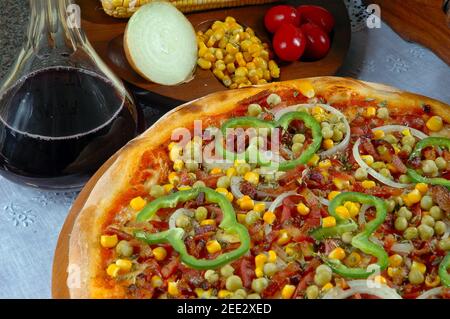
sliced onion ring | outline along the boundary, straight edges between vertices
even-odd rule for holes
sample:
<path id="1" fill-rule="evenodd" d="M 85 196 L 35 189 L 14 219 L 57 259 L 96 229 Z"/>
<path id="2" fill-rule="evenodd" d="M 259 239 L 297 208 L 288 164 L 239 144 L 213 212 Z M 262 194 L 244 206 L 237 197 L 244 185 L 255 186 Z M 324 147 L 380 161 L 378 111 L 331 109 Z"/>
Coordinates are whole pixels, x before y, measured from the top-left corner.
<path id="1" fill-rule="evenodd" d="M 331 288 L 321 299 L 345 299 L 354 295 L 358 293 L 361 294 L 366 294 L 378 297 L 384 299 L 403 299 L 396 291 L 396 290 L 384 284 L 379 283 L 369 280 L 353 280 L 347 282 L 350 288 L 346 290 L 342 290 L 341 288 L 337 287 Z M 369 289 L 368 283 L 371 282 L 371 286 Z"/>
<path id="2" fill-rule="evenodd" d="M 184 208 L 180 208 L 176 210 L 175 210 L 173 214 L 170 216 L 168 224 L 169 224 L 169 229 L 177 228 L 176 223 L 177 218 L 182 215 L 185 215 L 189 217 L 193 217 L 194 215 L 192 211 L 188 209 Z"/>
<path id="3" fill-rule="evenodd" d="M 304 108 L 309 109 L 314 107 L 319 106 L 331 113 L 337 115 L 341 119 L 342 119 L 346 129 L 346 133 L 344 139 L 338 144 L 329 150 L 323 151 L 319 153 L 322 157 L 327 157 L 331 156 L 340 151 L 346 149 L 349 143 L 351 134 L 350 126 L 344 114 L 335 108 L 327 104 L 314 103 L 316 104 L 299 104 L 291 106 L 278 110 L 274 114 L 275 120 L 277 120 L 284 114 L 295 111 L 299 108 Z"/>
<path id="4" fill-rule="evenodd" d="M 444 291 L 446 289 L 442 286 L 440 286 L 426 291 L 417 297 L 416 299 L 429 299 L 433 297 L 441 295 Z"/>

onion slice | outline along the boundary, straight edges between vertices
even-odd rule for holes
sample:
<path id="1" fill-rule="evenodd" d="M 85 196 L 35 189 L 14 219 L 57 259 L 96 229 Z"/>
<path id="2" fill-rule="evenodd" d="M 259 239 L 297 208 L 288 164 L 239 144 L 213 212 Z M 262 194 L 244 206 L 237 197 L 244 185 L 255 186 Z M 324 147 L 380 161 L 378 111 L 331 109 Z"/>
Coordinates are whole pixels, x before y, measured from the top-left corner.
<path id="1" fill-rule="evenodd" d="M 128 61 L 135 71 L 148 80 L 164 85 L 175 85 L 191 80 L 196 66 L 197 58 L 197 42 L 194 28 L 184 15 L 168 2 L 158 2 L 150 3 L 141 7 L 130 19 L 127 25 L 124 38 L 124 49 Z"/>
<path id="2" fill-rule="evenodd" d="M 185 215 L 189 217 L 193 217 L 194 215 L 192 211 L 188 209 L 184 208 L 179 208 L 171 215 L 168 222 L 169 226 L 169 229 L 177 228 L 176 223 L 177 218 L 182 215 Z"/>
<path id="3" fill-rule="evenodd" d="M 392 181 L 379 173 L 364 162 L 359 153 L 360 139 L 358 139 L 355 143 L 352 150 L 355 159 L 359 166 L 367 170 L 368 174 L 383 183 L 389 186 L 396 188 L 405 188 L 410 186 L 410 184 L 400 183 Z M 416 137 L 420 139 L 426 138 L 427 135 L 413 128 L 407 126 L 397 125 L 388 125 L 384 126 L 378 127 L 372 129 L 372 133 L 379 130 L 385 132 L 385 133 L 402 131 L 406 129 L 410 130 L 411 134 Z"/>
<path id="4" fill-rule="evenodd" d="M 444 291 L 445 288 L 442 286 L 440 286 L 426 291 L 417 297 L 416 299 L 429 299 L 433 297 L 441 295 Z"/>
<path id="5" fill-rule="evenodd" d="M 392 245 L 391 250 L 392 251 L 396 253 L 401 254 L 407 255 L 411 253 L 414 249 L 414 247 L 410 242 L 407 242 L 403 243 L 396 243 Z"/>
<path id="6" fill-rule="evenodd" d="M 340 287 L 335 287 L 329 290 L 321 299 L 345 299 L 354 295 L 358 293 L 371 295 L 383 299 L 403 299 L 396 291 L 396 290 L 384 284 L 379 283 L 369 280 L 351 280 L 353 281 L 348 281 L 349 289 L 343 291 Z M 368 285 L 370 281 L 371 285 Z"/>
<path id="7" fill-rule="evenodd" d="M 299 195 L 295 192 L 291 191 L 291 192 L 284 193 L 275 198 L 275 200 L 273 201 L 268 209 L 268 211 L 273 212 L 281 205 L 284 199 L 290 196 L 295 195 Z"/>
<path id="8" fill-rule="evenodd" d="M 341 142 L 335 146 L 328 150 L 318 153 L 323 157 L 327 157 L 331 156 L 340 151 L 346 149 L 349 144 L 351 135 L 350 126 L 344 114 L 335 108 L 327 104 L 316 103 L 314 104 L 299 104 L 291 106 L 278 110 L 274 114 L 275 120 L 277 120 L 283 115 L 289 112 L 297 111 L 300 108 L 310 109 L 316 106 L 320 106 L 321 107 L 332 114 L 337 115 L 341 119 L 342 119 L 345 126 L 346 132 L 345 136 Z"/>

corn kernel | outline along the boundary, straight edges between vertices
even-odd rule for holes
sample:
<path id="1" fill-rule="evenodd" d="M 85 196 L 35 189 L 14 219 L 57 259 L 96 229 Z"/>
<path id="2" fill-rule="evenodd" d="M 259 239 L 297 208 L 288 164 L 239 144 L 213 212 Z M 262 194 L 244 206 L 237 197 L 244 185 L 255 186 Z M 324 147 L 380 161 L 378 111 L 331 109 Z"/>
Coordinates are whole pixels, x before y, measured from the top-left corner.
<path id="1" fill-rule="evenodd" d="M 263 218 L 264 222 L 270 225 L 273 224 L 276 218 L 276 215 L 272 212 L 268 211 L 264 213 Z"/>
<path id="2" fill-rule="evenodd" d="M 417 269 L 415 270 L 417 270 L 423 274 L 426 272 L 426 265 L 422 263 L 415 261 L 414 260 L 411 266 L 411 270 Z"/>
<path id="3" fill-rule="evenodd" d="M 209 225 L 213 226 L 216 225 L 216 221 L 213 219 L 205 219 L 201 221 L 200 224 L 202 226 L 211 226 Z"/>
<path id="4" fill-rule="evenodd" d="M 277 259 L 277 255 L 275 251 L 273 250 L 269 250 L 268 253 L 268 262 L 273 263 L 275 263 Z"/>
<path id="5" fill-rule="evenodd" d="M 382 284 L 386 284 L 385 285 L 387 284 L 387 280 L 385 279 L 386 278 L 380 275 L 376 275 L 378 276 L 375 276 L 373 280 L 374 280 L 374 282 Z"/>
<path id="6" fill-rule="evenodd" d="M 125 272 L 129 272 L 131 270 L 132 266 L 132 262 L 130 260 L 124 259 L 119 259 L 116 261 L 116 265 L 120 268 L 121 271 Z"/>
<path id="7" fill-rule="evenodd" d="M 213 71 L 213 73 L 219 80 L 223 80 L 225 77 L 225 75 L 223 71 L 217 68 L 216 67 Z"/>
<path id="8" fill-rule="evenodd" d="M 268 259 L 268 257 L 264 254 L 261 253 L 256 256 L 255 257 L 255 264 L 256 268 L 262 268 L 267 261 Z"/>
<path id="9" fill-rule="evenodd" d="M 325 112 L 323 108 L 318 105 L 314 106 L 311 110 L 312 115 L 323 115 Z"/>
<path id="10" fill-rule="evenodd" d="M 204 58 L 208 53 L 206 52 L 202 54 L 203 57 L 202 57 L 198 59 L 197 63 L 200 68 L 206 70 L 211 69 L 212 65 L 212 62 Z"/>
<path id="11" fill-rule="evenodd" d="M 234 195 L 230 192 L 229 191 L 226 195 L 227 200 L 231 202 L 234 200 Z"/>
<path id="12" fill-rule="evenodd" d="M 290 236 L 287 232 L 286 230 L 281 230 L 279 234 L 279 236 L 277 240 L 277 244 L 280 245 L 284 245 L 290 241 Z"/>
<path id="13" fill-rule="evenodd" d="M 371 166 L 374 162 L 374 160 L 373 156 L 369 155 L 361 155 L 361 157 L 367 165 Z"/>
<path id="14" fill-rule="evenodd" d="M 118 276 L 120 271 L 120 267 L 115 264 L 110 264 L 107 268 L 106 272 L 109 276 L 114 278 Z"/>
<path id="15" fill-rule="evenodd" d="M 217 191 L 218 193 L 223 195 L 226 196 L 229 192 L 226 188 L 220 187 L 219 187 L 215 189 L 216 193 Z"/>
<path id="16" fill-rule="evenodd" d="M 257 185 L 259 182 L 259 174 L 255 172 L 247 172 L 246 174 L 245 172 L 244 178 L 245 180 L 254 185 Z"/>
<path id="17" fill-rule="evenodd" d="M 443 127 L 443 121 L 441 117 L 439 116 L 432 116 L 426 123 L 427 128 L 432 131 L 440 131 Z"/>
<path id="18" fill-rule="evenodd" d="M 329 199 L 327 200 L 331 200 L 342 192 L 338 191 L 331 191 L 328 195 L 327 197 Z"/>
<path id="19" fill-rule="evenodd" d="M 425 183 L 418 183 L 415 185 L 415 189 L 416 189 L 422 194 L 426 194 L 428 190 L 428 185 Z"/>
<path id="20" fill-rule="evenodd" d="M 403 257 L 398 254 L 394 254 L 390 256 L 389 257 L 389 265 L 393 267 L 397 267 L 401 266 L 401 265 L 403 261 Z"/>
<path id="21" fill-rule="evenodd" d="M 163 185 L 164 192 L 167 194 L 168 193 L 174 188 L 174 185 L 172 184 L 167 184 Z"/>
<path id="22" fill-rule="evenodd" d="M 346 207 L 350 215 L 350 217 L 354 217 L 359 214 L 360 207 L 359 205 L 350 201 L 348 201 L 344 203 L 345 209 Z"/>
<path id="23" fill-rule="evenodd" d="M 287 284 L 282 288 L 281 295 L 283 299 L 290 299 L 294 293 L 296 288 L 294 285 L 291 285 Z"/>
<path id="24" fill-rule="evenodd" d="M 415 189 L 413 190 L 407 194 L 407 199 L 409 203 L 414 204 L 420 202 L 420 201 L 422 197 L 421 192 L 417 189 Z"/>
<path id="25" fill-rule="evenodd" d="M 156 288 L 158 287 L 162 287 L 163 285 L 163 281 L 161 277 L 156 275 L 154 275 L 153 277 L 152 275 L 151 281 L 152 287 Z"/>
<path id="26" fill-rule="evenodd" d="M 218 298 L 223 299 L 231 297 L 233 294 L 233 293 L 227 290 L 223 290 L 223 289 L 218 292 Z"/>
<path id="27" fill-rule="evenodd" d="M 314 88 L 311 83 L 312 82 L 307 81 L 303 81 L 299 83 L 298 88 L 301 94 L 306 97 L 308 98 L 312 98 L 315 96 L 315 92 Z"/>
<path id="28" fill-rule="evenodd" d="M 327 150 L 331 149 L 331 147 L 332 149 L 334 145 L 334 141 L 331 139 L 325 139 L 323 142 L 323 147 Z"/>
<path id="29" fill-rule="evenodd" d="M 223 173 L 222 172 L 222 169 L 217 167 L 216 168 L 212 168 L 210 172 L 210 174 L 214 175 L 219 174 Z"/>
<path id="30" fill-rule="evenodd" d="M 146 200 L 139 196 L 134 198 L 130 201 L 130 204 L 131 208 L 137 211 L 139 211 L 143 209 L 146 206 L 147 202 Z"/>
<path id="31" fill-rule="evenodd" d="M 265 204 L 261 202 L 260 203 L 256 203 L 254 206 L 253 210 L 259 213 L 262 213 L 265 209 Z"/>
<path id="32" fill-rule="evenodd" d="M 101 246 L 105 248 L 111 248 L 116 246 L 118 242 L 118 237 L 117 235 L 113 235 L 109 236 L 110 235 L 102 235 L 100 239 Z"/>
<path id="33" fill-rule="evenodd" d="M 331 216 L 329 216 L 322 219 L 322 227 L 326 228 L 331 227 L 337 226 L 336 225 L 336 221 L 335 217 Z"/>
<path id="34" fill-rule="evenodd" d="M 427 275 L 425 279 L 425 284 L 426 286 L 431 288 L 436 287 L 440 284 L 441 281 L 439 276 L 438 275 L 434 276 L 430 275 Z"/>
<path id="35" fill-rule="evenodd" d="M 361 255 L 356 252 L 352 252 L 345 260 L 345 264 L 350 267 L 354 267 L 358 265 L 361 261 Z"/>
<path id="36" fill-rule="evenodd" d="M 262 267 L 256 267 L 255 270 L 255 274 L 257 278 L 260 278 L 264 276 L 264 272 Z"/>
<path id="37" fill-rule="evenodd" d="M 375 182 L 370 180 L 364 180 L 362 183 L 362 187 L 366 189 L 370 189 L 376 186 Z"/>
<path id="38" fill-rule="evenodd" d="M 324 160 L 323 160 L 319 162 L 318 166 L 321 168 L 322 168 L 326 169 L 332 166 L 331 161 L 328 159 Z"/>
<path id="39" fill-rule="evenodd" d="M 174 171 L 177 171 L 178 172 L 182 170 L 184 166 L 184 164 L 183 160 L 179 159 L 178 159 L 174 161 L 173 167 Z"/>
<path id="40" fill-rule="evenodd" d="M 407 136 L 411 136 L 411 133 L 409 129 L 405 129 L 401 131 L 402 135 Z"/>
<path id="41" fill-rule="evenodd" d="M 309 214 L 310 212 L 310 208 L 305 205 L 306 204 L 300 203 L 299 203 L 296 208 L 297 208 L 297 211 L 299 214 L 304 216 Z"/>
<path id="42" fill-rule="evenodd" d="M 168 294 L 174 297 L 176 297 L 180 295 L 179 288 L 178 290 L 177 283 L 175 282 L 170 281 L 172 282 L 168 282 Z"/>
<path id="43" fill-rule="evenodd" d="M 372 117 L 376 115 L 376 108 L 374 107 L 367 107 L 364 114 L 365 117 Z"/>
<path id="44" fill-rule="evenodd" d="M 157 247 L 152 250 L 154 256 L 156 260 L 161 261 L 165 259 L 167 255 L 167 252 L 165 248 L 163 247 Z"/>
<path id="45" fill-rule="evenodd" d="M 333 182 L 336 187 L 340 190 L 347 189 L 350 185 L 349 181 L 339 178 L 333 178 Z"/>
<path id="46" fill-rule="evenodd" d="M 394 267 L 389 267 L 388 266 L 387 271 L 388 276 L 392 278 L 397 277 L 400 275 L 401 275 L 401 269 Z"/>
<path id="47" fill-rule="evenodd" d="M 380 139 L 384 137 L 385 135 L 384 131 L 380 130 L 376 130 L 372 133 L 374 134 L 374 138 L 376 139 Z"/>
<path id="48" fill-rule="evenodd" d="M 237 173 L 236 169 L 235 167 L 231 167 L 227 169 L 226 173 L 227 177 L 231 177 L 230 178 L 236 175 Z"/>
<path id="49" fill-rule="evenodd" d="M 244 210 L 250 210 L 254 208 L 254 202 L 250 197 L 246 196 L 242 197 L 239 203 L 240 208 Z"/>
<path id="50" fill-rule="evenodd" d="M 211 254 L 217 253 L 218 252 L 222 250 L 220 243 L 216 240 L 209 240 L 206 245 L 207 251 Z"/>
<path id="51" fill-rule="evenodd" d="M 333 284 L 332 284 L 330 282 L 326 283 L 322 288 L 323 293 L 324 292 L 329 290 L 333 288 Z"/>
<path id="52" fill-rule="evenodd" d="M 177 185 L 180 181 L 180 178 L 176 172 L 171 172 L 170 174 L 169 172 L 168 179 L 169 183 L 173 185 Z"/>
<path id="53" fill-rule="evenodd" d="M 338 216 L 344 219 L 347 219 L 351 217 L 349 211 L 345 206 L 341 205 L 342 206 L 338 206 L 335 210 Z"/>
<path id="54" fill-rule="evenodd" d="M 316 166 L 318 163 L 320 159 L 320 156 L 316 154 L 314 154 L 308 162 L 308 165 L 311 166 Z"/>
<path id="55" fill-rule="evenodd" d="M 332 259 L 343 260 L 346 256 L 345 250 L 340 247 L 337 247 L 331 251 L 328 256 L 328 257 Z"/>

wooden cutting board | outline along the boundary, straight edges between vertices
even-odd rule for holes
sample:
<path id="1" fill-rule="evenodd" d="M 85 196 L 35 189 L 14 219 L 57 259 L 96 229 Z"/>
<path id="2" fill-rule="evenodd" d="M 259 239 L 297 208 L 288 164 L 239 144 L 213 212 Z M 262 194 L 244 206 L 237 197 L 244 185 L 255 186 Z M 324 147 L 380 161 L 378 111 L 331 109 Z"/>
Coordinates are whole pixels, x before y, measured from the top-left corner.
<path id="1" fill-rule="evenodd" d="M 381 9 L 381 18 L 385 21 L 405 40 L 419 43 L 430 49 L 450 66 L 450 11 L 445 14 L 443 6 L 445 0 L 365 0 L 366 4 L 374 3 L 379 5 Z"/>
<path id="2" fill-rule="evenodd" d="M 113 18 L 105 14 L 101 7 L 100 1 L 90 0 L 76 0 L 81 8 L 82 26 L 95 50 L 114 72 L 124 80 L 138 87 L 171 99 L 181 101 L 189 101 L 204 96 L 208 94 L 226 89 L 222 83 L 218 81 L 210 70 L 202 70 L 198 68 L 194 77 L 190 82 L 175 86 L 165 86 L 150 82 L 144 79 L 133 70 L 126 59 L 123 48 L 123 34 L 128 20 Z M 304 0 L 302 1 L 289 1 L 296 4 L 313 4 L 320 5 L 326 8 L 334 15 L 336 22 L 335 30 L 332 36 L 332 43 L 330 51 L 326 57 L 318 61 L 312 62 L 298 61 L 291 63 L 281 63 L 281 80 L 287 80 L 306 77 L 334 75 L 343 63 L 349 49 L 351 34 L 350 23 L 346 7 L 342 1 L 314 0 Z M 253 28 L 258 36 L 265 42 L 270 43 L 270 35 L 265 29 L 263 21 L 265 12 L 274 4 L 270 4 L 204 11 L 186 15 L 196 30 L 205 30 L 216 20 L 223 20 L 228 16 L 232 16 L 243 25 Z"/>

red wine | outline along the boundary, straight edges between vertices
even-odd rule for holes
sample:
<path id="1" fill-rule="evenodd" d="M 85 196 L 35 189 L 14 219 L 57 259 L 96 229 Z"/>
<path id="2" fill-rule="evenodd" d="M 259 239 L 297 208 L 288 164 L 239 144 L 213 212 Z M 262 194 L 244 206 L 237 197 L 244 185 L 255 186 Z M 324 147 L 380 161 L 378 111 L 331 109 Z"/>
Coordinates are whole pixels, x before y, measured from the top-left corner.
<path id="1" fill-rule="evenodd" d="M 49 189 L 61 189 L 80 188 L 94 171 L 123 145 L 137 134 L 137 114 L 134 104 L 121 93 L 116 91 L 115 86 L 107 80 L 93 73 L 79 69 L 63 67 L 65 68 L 51 68 L 33 73 L 18 82 L 0 97 L 0 174 L 14 181 Z"/>

